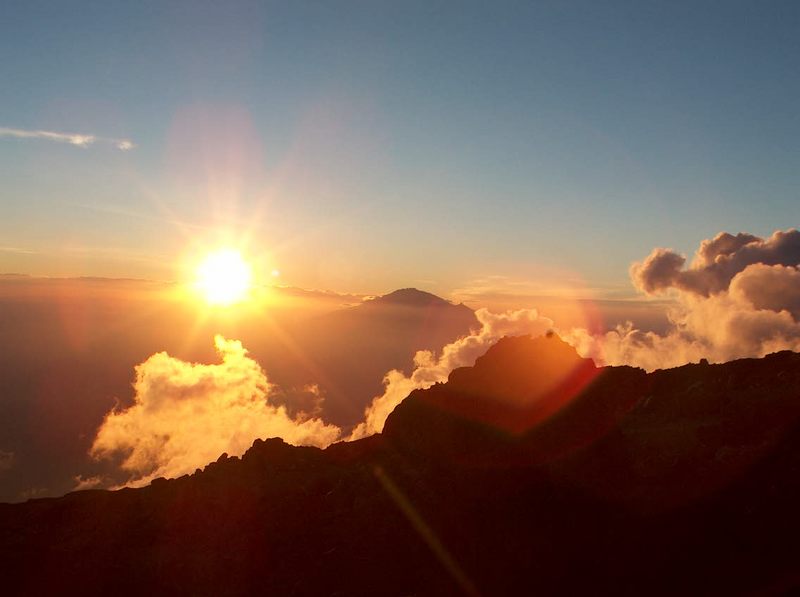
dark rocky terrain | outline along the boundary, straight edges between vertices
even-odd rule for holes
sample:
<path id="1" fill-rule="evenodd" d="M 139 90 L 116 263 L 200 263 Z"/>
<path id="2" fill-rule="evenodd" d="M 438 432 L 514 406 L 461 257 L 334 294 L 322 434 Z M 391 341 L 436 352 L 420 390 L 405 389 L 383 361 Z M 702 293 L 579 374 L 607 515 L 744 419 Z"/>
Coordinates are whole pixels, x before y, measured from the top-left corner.
<path id="1" fill-rule="evenodd" d="M 173 480 L 157 480 L 143 489 L 77 492 L 59 498 L 0 505 L 0 560 L 3 594 L 389 595 L 708 594 L 781 595 L 800 589 L 800 355 L 786 352 L 719 365 L 695 364 L 649 374 L 625 366 L 596 369 L 557 338 L 504 338 L 472 367 L 453 371 L 448 382 L 410 395 L 390 416 L 382 435 L 320 449 L 291 447 L 276 438 L 257 442 L 241 459 L 223 457 L 196 474 Z"/>

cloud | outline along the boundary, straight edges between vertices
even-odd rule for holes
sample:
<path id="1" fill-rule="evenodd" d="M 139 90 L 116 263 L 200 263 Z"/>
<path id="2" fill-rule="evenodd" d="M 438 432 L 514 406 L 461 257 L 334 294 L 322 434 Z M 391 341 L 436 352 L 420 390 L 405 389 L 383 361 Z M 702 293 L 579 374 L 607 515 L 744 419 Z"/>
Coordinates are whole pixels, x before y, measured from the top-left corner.
<path id="1" fill-rule="evenodd" d="M 800 232 L 787 229 L 763 239 L 750 234 L 720 234 L 701 243 L 689 268 L 684 267 L 686 258 L 668 249 L 655 249 L 643 261 L 633 264 L 630 271 L 634 287 L 646 294 L 668 293 L 676 299 L 669 313 L 670 328 L 664 333 L 641 330 L 628 323 L 602 333 L 581 327 L 559 329 L 534 308 L 494 313 L 482 308 L 475 312 L 481 329 L 444 346 L 441 352 L 417 351 L 411 375 L 393 369 L 384 375 L 384 393 L 374 398 L 348 440 L 359 439 L 381 431 L 390 412 L 414 390 L 445 382 L 453 369 L 470 365 L 501 337 L 513 335 L 539 335 L 553 329 L 583 356 L 593 358 L 598 365 L 633 365 L 649 370 L 672 367 L 704 358 L 716 363 L 744 357 L 759 357 L 783 349 L 800 350 Z M 153 355 L 136 368 L 135 399 L 131 408 L 109 412 L 91 449 L 97 459 L 122 454 L 122 467 L 132 476 L 128 484 L 142 484 L 158 476 L 172 477 L 191 472 L 223 454 L 240 455 L 258 438 L 279 436 L 289 443 L 324 447 L 340 438 L 341 429 L 317 419 L 323 397 L 316 386 L 282 390 L 269 383 L 263 370 L 238 342 L 215 337 L 222 363 L 209 365 L 187 363 L 161 352 Z"/>
<path id="2" fill-rule="evenodd" d="M 70 144 L 76 146 L 85 148 L 97 143 L 108 144 L 113 146 L 122 151 L 127 151 L 137 147 L 130 139 L 101 137 L 89 134 L 67 133 L 39 130 L 28 130 L 4 127 L 0 127 L 0 137 L 9 137 L 27 139 L 41 139 Z"/>
<path id="3" fill-rule="evenodd" d="M 84 478 L 80 475 L 78 475 L 73 478 L 75 485 L 71 491 L 78 491 L 102 487 L 106 481 L 100 476 L 92 476 Z"/>
<path id="4" fill-rule="evenodd" d="M 634 285 L 640 290 L 648 294 L 655 294 L 675 289 L 683 292 L 707 297 L 727 290 L 735 276 L 753 264 L 795 266 L 800 262 L 800 231 L 792 229 L 785 231 L 775 231 L 767 240 L 747 233 L 740 233 L 734 236 L 723 231 L 712 239 L 702 242 L 689 268 L 683 269 L 686 258 L 669 249 L 657 248 L 642 262 L 633 263 L 630 272 Z"/>
<path id="5" fill-rule="evenodd" d="M 609 297 L 618 294 L 621 289 L 612 287 L 592 287 L 574 273 L 548 268 L 539 267 L 528 277 L 515 277 L 504 275 L 491 275 L 471 280 L 467 284 L 452 291 L 451 297 L 454 302 L 475 302 L 485 305 L 489 303 L 520 303 L 531 304 L 532 301 L 547 297 L 565 299 Z"/>
<path id="6" fill-rule="evenodd" d="M 541 335 L 552 329 L 553 321 L 540 315 L 536 309 L 525 309 L 496 314 L 480 308 L 475 314 L 481 326 L 480 330 L 446 345 L 438 356 L 429 351 L 418 351 L 414 358 L 414 371 L 408 376 L 397 370 L 389 371 L 384 378 L 384 393 L 374 399 L 365 411 L 365 420 L 356 427 L 348 439 L 353 441 L 382 431 L 385 422 L 391 412 L 415 389 L 430 387 L 436 383 L 445 382 L 450 372 L 455 368 L 473 365 L 476 359 L 485 353 L 488 348 L 504 336 L 517 335 Z"/>
<path id="7" fill-rule="evenodd" d="M 20 247 L 8 246 L 0 246 L 0 252 L 27 255 L 34 255 L 39 253 L 33 250 Z"/>
<path id="8" fill-rule="evenodd" d="M 725 232 L 702 242 L 690 267 L 684 269 L 685 258 L 668 249 L 655 249 L 642 262 L 634 263 L 630 271 L 634 285 L 645 294 L 674 293 L 678 303 L 668 312 L 673 327 L 665 334 L 640 331 L 628 323 L 601 335 L 592 335 L 580 328 L 561 332 L 585 356 L 590 356 L 601 364 L 630 364 L 650 370 L 676 366 L 704 358 L 716 363 L 744 357 L 761 357 L 780 350 L 800 350 L 800 232 L 792 230 L 774 232 L 767 240 L 744 232 L 734 236 Z"/>
<path id="9" fill-rule="evenodd" d="M 756 309 L 774 311 L 788 311 L 795 320 L 800 320 L 800 271 L 798 267 L 775 265 L 754 264 L 749 266 L 739 274 L 732 279 L 729 289 L 731 295 L 740 301 L 749 303 Z"/>
<path id="10" fill-rule="evenodd" d="M 677 366 L 705 358 L 716 363 L 738 358 L 759 357 L 784 349 L 800 350 L 800 231 L 777 231 L 766 239 L 744 233 L 733 235 L 724 232 L 702 242 L 690 267 L 684 270 L 685 258 L 668 249 L 656 249 L 643 261 L 632 265 L 630 272 L 635 288 L 647 294 L 669 292 L 676 295 L 676 303 L 669 311 L 670 328 L 664 334 L 636 329 L 630 321 L 604 333 L 597 333 L 582 327 L 555 329 L 553 321 L 534 310 L 518 310 L 495 315 L 484 308 L 475 312 L 482 329 L 444 347 L 439 357 L 427 351 L 417 352 L 414 361 L 415 369 L 409 377 L 395 370 L 385 374 L 383 395 L 375 398 L 365 412 L 365 420 L 354 431 L 349 439 L 358 439 L 381 431 L 388 415 L 411 391 L 445 381 L 453 368 L 470 365 L 494 343 L 505 335 L 539 334 L 553 328 L 583 356 L 593 358 L 598 365 L 631 365 L 650 370 Z"/>
<path id="11" fill-rule="evenodd" d="M 223 452 L 236 457 L 247 450 L 257 438 L 281 437 L 290 444 L 325 447 L 339 438 L 341 429 L 308 416 L 290 417 L 285 407 L 271 404 L 269 399 L 275 390 L 258 363 L 249 357 L 240 342 L 216 336 L 215 345 L 222 362 L 218 364 L 202 364 L 188 363 L 162 352 L 153 355 L 136 367 L 134 404 L 128 408 L 109 412 L 99 430 L 91 450 L 92 456 L 99 459 L 122 455 L 121 467 L 131 475 L 128 485 L 141 485 L 159 476 L 174 477 L 191 472 L 218 458 Z"/>

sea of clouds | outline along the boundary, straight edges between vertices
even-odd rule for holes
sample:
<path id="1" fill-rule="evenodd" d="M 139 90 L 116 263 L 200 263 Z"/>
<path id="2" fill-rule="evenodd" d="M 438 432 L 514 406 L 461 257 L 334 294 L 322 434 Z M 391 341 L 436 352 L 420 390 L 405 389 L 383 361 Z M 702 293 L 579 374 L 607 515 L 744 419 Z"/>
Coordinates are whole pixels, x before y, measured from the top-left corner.
<path id="1" fill-rule="evenodd" d="M 162 352 L 153 355 L 136 367 L 134 405 L 109 412 L 99 430 L 90 453 L 96 458 L 119 458 L 121 468 L 129 475 L 127 485 L 142 485 L 159 476 L 174 477 L 189 473 L 215 459 L 222 453 L 241 455 L 257 438 L 280 437 L 291 444 L 324 447 L 341 439 L 355 440 L 380 432 L 389 414 L 411 391 L 445 381 L 454 368 L 472 365 L 496 340 L 509 335 L 540 335 L 554 329 L 583 356 L 593 358 L 598 365 L 632 365 L 651 371 L 706 359 L 716 363 L 744 357 L 759 357 L 784 349 L 800 351 L 800 231 L 776 231 L 767 239 L 744 233 L 733 235 L 723 232 L 701 243 L 691 263 L 671 249 L 657 248 L 629 269 L 633 284 L 644 296 L 669 295 L 676 301 L 669 313 L 671 327 L 665 334 L 639 330 L 629 323 L 598 335 L 581 328 L 558 329 L 553 321 L 532 308 L 494 314 L 483 308 L 475 312 L 481 327 L 446 346 L 438 353 L 418 351 L 411 374 L 395 370 L 385 373 L 383 394 L 375 397 L 365 411 L 363 421 L 349 434 L 311 414 L 289 415 L 285 407 L 270 403 L 281 389 L 271 385 L 263 368 L 248 355 L 239 341 L 215 338 L 220 364 L 187 363 Z"/>

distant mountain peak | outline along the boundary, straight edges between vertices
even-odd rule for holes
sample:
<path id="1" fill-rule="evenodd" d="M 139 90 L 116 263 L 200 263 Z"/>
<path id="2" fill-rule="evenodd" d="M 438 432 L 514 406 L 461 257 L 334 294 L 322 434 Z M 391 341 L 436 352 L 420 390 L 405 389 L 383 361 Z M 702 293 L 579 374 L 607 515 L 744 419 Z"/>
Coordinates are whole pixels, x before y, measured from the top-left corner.
<path id="1" fill-rule="evenodd" d="M 419 290 L 415 288 L 403 288 L 379 297 L 369 302 L 373 304 L 397 305 L 423 307 L 438 306 L 452 306 L 452 303 L 431 293 Z"/>

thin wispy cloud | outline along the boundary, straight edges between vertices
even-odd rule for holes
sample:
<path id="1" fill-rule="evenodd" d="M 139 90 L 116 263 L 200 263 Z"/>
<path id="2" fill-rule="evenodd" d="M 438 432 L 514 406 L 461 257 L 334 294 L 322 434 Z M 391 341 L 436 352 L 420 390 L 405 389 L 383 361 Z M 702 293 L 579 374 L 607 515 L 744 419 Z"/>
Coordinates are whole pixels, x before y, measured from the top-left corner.
<path id="1" fill-rule="evenodd" d="M 88 134 L 55 132 L 53 131 L 20 129 L 4 127 L 0 127 L 0 137 L 9 137 L 23 139 L 39 139 L 68 144 L 84 148 L 97 144 L 110 145 L 122 151 L 127 151 L 137 146 L 129 139 L 104 137 Z"/>
<path id="2" fill-rule="evenodd" d="M 0 246 L 0 253 L 8 253 L 29 255 L 33 255 L 39 253 L 33 250 L 20 247 L 10 246 Z"/>

